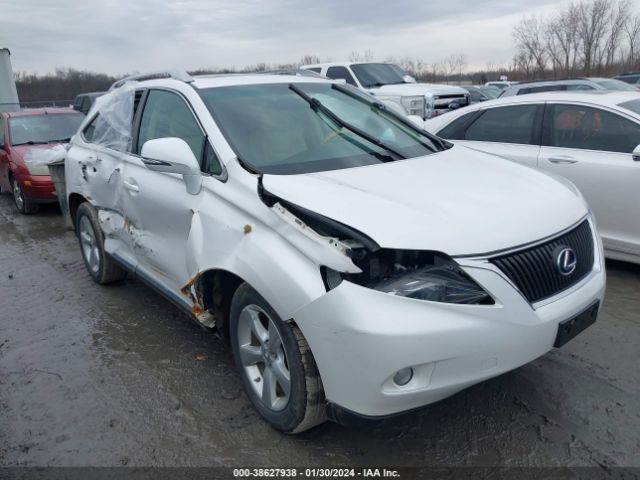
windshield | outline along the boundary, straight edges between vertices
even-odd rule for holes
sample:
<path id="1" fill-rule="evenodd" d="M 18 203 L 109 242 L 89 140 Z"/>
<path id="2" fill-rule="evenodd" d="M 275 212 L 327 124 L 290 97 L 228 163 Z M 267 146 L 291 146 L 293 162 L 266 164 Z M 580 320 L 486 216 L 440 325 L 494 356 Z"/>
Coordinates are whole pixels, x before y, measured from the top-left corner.
<path id="1" fill-rule="evenodd" d="M 220 128 L 241 162 L 257 172 L 273 174 L 297 174 L 349 168 L 426 155 L 442 149 L 440 140 L 405 124 L 400 118 L 377 107 L 369 96 L 350 87 L 328 83 L 310 83 L 246 85 L 202 89 L 201 95 Z"/>
<path id="2" fill-rule="evenodd" d="M 11 144 L 15 146 L 23 144 L 42 144 L 60 141 L 68 141 L 69 138 L 74 135 L 85 117 L 81 114 L 45 114 L 39 115 L 14 117 L 9 119 L 9 129 Z"/>
<path id="3" fill-rule="evenodd" d="M 501 90 L 497 88 L 487 87 L 483 87 L 485 88 L 480 88 L 480 91 L 486 96 L 490 99 L 495 99 L 499 97 L 501 93 Z"/>
<path id="4" fill-rule="evenodd" d="M 391 84 L 397 84 L 406 83 L 403 77 L 407 74 L 399 67 L 393 64 L 375 63 L 370 63 L 366 64 L 355 64 L 351 65 L 351 69 L 363 87 L 367 88 Z"/>
<path id="5" fill-rule="evenodd" d="M 618 80 L 612 79 L 601 79 L 597 80 L 592 80 L 597 84 L 608 90 L 617 91 L 633 91 L 637 92 L 638 90 L 634 87 L 624 82 Z"/>

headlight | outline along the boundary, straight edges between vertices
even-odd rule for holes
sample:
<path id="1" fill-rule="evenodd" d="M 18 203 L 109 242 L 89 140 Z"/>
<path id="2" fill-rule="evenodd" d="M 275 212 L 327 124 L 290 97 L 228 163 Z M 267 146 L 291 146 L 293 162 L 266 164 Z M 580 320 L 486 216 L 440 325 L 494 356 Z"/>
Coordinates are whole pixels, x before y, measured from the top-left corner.
<path id="1" fill-rule="evenodd" d="M 407 96 L 405 97 L 401 97 L 401 103 L 408 115 L 417 115 L 424 119 L 425 109 L 425 100 L 423 96 Z"/>
<path id="2" fill-rule="evenodd" d="M 41 176 L 50 175 L 49 170 L 47 164 L 39 163 L 25 163 L 25 167 L 26 166 L 30 174 L 34 176 Z"/>
<path id="3" fill-rule="evenodd" d="M 491 305 L 495 303 L 491 296 L 462 270 L 454 260 L 440 252 L 380 249 L 376 252 L 361 252 L 360 256 L 354 256 L 353 261 L 363 272 L 359 274 L 348 274 L 334 271 L 326 267 L 320 268 L 327 291 L 337 287 L 343 279 L 387 294 L 443 303 Z"/>
<path id="4" fill-rule="evenodd" d="M 487 293 L 467 276 L 462 274 L 461 270 L 452 266 L 431 266 L 415 270 L 399 277 L 388 280 L 373 287 L 377 290 L 393 295 L 401 296 L 423 300 L 438 302 L 464 304 L 489 304 L 490 297 Z"/>

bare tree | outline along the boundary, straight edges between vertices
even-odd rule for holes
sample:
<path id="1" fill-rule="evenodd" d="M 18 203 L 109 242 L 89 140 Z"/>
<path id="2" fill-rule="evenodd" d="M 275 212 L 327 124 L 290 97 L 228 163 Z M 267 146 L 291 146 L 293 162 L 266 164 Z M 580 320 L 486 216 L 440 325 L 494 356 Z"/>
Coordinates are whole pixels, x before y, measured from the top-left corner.
<path id="1" fill-rule="evenodd" d="M 532 62 L 536 73 L 543 77 L 547 64 L 548 54 L 544 38 L 544 34 L 545 28 L 543 19 L 536 16 L 522 17 L 520 22 L 515 26 L 512 33 L 519 47 L 519 53 L 517 54 L 523 58 L 527 58 L 527 64 Z"/>
<path id="2" fill-rule="evenodd" d="M 372 61 L 374 57 L 374 52 L 370 49 L 368 49 L 362 53 L 354 50 L 349 56 L 349 62 L 368 62 Z"/>
<path id="3" fill-rule="evenodd" d="M 552 62 L 553 69 L 556 76 L 562 75 L 569 76 L 573 75 L 576 67 L 577 53 L 579 41 L 578 38 L 578 21 L 577 8 L 575 4 L 570 4 L 566 9 L 561 11 L 558 15 L 546 23 L 545 28 L 545 45 Z"/>
<path id="4" fill-rule="evenodd" d="M 628 46 L 628 53 L 626 61 L 626 68 L 633 69 L 638 66 L 639 53 L 638 50 L 640 47 L 640 15 L 637 15 L 630 19 L 625 26 L 625 30 Z"/>
<path id="5" fill-rule="evenodd" d="M 585 74 L 590 74 L 592 70 L 599 71 L 601 66 L 601 60 L 604 56 L 602 52 L 604 50 L 603 45 L 609 21 L 611 10 L 609 0 L 593 0 L 580 2 L 577 6 L 578 24 L 578 35 L 580 42 L 583 66 L 583 70 Z"/>
<path id="6" fill-rule="evenodd" d="M 321 63 L 320 58 L 319 56 L 306 54 L 302 57 L 301 58 L 298 63 L 300 65 L 310 65 L 314 64 Z"/>

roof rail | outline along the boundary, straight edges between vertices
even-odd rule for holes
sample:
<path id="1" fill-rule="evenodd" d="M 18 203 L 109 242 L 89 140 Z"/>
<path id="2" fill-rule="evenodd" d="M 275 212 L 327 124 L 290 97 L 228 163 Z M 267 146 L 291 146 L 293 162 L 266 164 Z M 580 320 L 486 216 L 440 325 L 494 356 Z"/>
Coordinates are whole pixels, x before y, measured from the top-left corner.
<path id="1" fill-rule="evenodd" d="M 156 71 L 133 75 L 124 78 L 113 83 L 109 90 L 112 90 L 120 87 L 129 81 L 140 81 L 164 78 L 170 78 L 185 82 L 186 83 L 192 83 L 195 79 L 185 71 L 177 70 L 159 70 L 161 71 Z"/>

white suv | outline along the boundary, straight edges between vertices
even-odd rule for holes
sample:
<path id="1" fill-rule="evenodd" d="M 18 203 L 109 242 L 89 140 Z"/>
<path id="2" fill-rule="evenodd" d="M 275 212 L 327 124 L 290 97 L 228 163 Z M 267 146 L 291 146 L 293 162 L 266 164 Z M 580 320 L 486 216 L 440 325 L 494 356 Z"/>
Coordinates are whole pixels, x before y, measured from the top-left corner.
<path id="1" fill-rule="evenodd" d="M 468 91 L 460 87 L 450 85 L 418 83 L 397 65 L 388 63 L 337 62 L 301 66 L 302 69 L 314 72 L 335 80 L 341 80 L 366 92 L 376 97 L 379 101 L 408 115 L 429 119 L 470 104 L 470 96 Z"/>
<path id="2" fill-rule="evenodd" d="M 577 189 L 545 174 L 449 143 L 427 133 L 350 86 L 311 77 L 274 75 L 192 76 L 176 73 L 133 77 L 120 82 L 96 102 L 66 156 L 66 197 L 87 269 L 100 285 L 120 279 L 130 272 L 152 285 L 204 327 L 215 327 L 228 336 L 247 395 L 262 417 L 281 432 L 302 432 L 327 418 L 346 423 L 354 417 L 379 418 L 427 405 L 475 383 L 523 365 L 567 341 L 595 321 L 606 285 L 601 248 L 589 211 Z"/>

